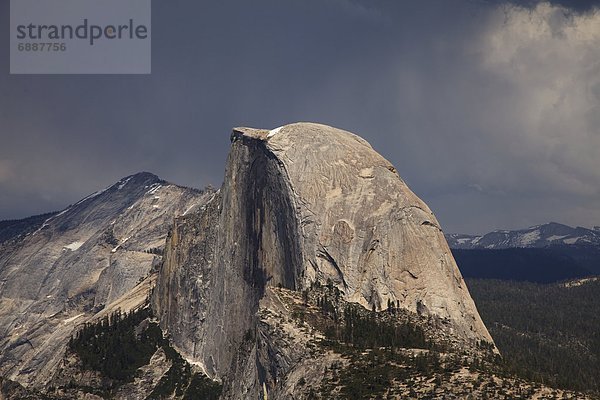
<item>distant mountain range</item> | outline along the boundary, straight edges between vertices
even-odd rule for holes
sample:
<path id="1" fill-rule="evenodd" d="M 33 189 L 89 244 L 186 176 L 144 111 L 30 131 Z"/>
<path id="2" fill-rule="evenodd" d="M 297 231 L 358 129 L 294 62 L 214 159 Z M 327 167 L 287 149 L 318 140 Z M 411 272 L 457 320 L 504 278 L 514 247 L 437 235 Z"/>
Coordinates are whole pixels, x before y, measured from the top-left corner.
<path id="1" fill-rule="evenodd" d="M 554 222 L 515 231 L 499 230 L 483 235 L 449 234 L 445 236 L 464 277 L 471 278 L 497 279 L 546 283 L 600 274 L 600 226 L 590 230 L 579 226 L 575 228 Z"/>
<path id="2" fill-rule="evenodd" d="M 579 227 L 574 228 L 563 224 L 552 222 L 542 225 L 534 226 L 529 228 L 511 231 L 507 230 L 498 230 L 482 235 L 450 234 L 445 235 L 450 247 L 454 249 L 496 249 L 519 248 L 542 248 L 564 246 L 572 245 L 590 247 L 591 246 L 600 246 L 600 225 L 590 229 Z"/>

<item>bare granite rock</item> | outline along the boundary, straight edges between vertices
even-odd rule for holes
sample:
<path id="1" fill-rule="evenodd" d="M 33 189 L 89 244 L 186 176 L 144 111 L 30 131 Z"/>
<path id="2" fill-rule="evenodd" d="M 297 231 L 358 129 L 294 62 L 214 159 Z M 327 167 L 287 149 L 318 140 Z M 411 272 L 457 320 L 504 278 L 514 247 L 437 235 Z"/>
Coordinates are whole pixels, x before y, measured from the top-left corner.
<path id="1" fill-rule="evenodd" d="M 367 142 L 352 133 L 319 124 L 297 123 L 269 131 L 237 127 L 231 135 L 232 147 L 228 158 L 223 186 L 205 206 L 177 220 L 168 238 L 164 261 L 152 300 L 153 308 L 176 348 L 190 360 L 202 366 L 208 375 L 224 383 L 223 398 L 274 398 L 289 392 L 294 381 L 286 378 L 302 359 L 303 350 L 280 344 L 265 331 L 264 319 L 258 317 L 272 302 L 264 301 L 268 287 L 281 287 L 293 290 L 308 290 L 315 282 L 330 283 L 339 289 L 346 301 L 358 303 L 368 309 L 383 310 L 391 304 L 418 314 L 445 321 L 442 328 L 466 349 L 475 349 L 480 341 L 493 343 L 477 311 L 448 247 L 439 224 L 430 210 L 406 185 L 391 164 L 371 148 Z"/>
<path id="2" fill-rule="evenodd" d="M 103 309 L 112 309 L 111 305 L 117 304 L 124 311 L 137 307 L 146 300 L 150 289 L 148 284 L 140 284 L 160 261 L 159 250 L 163 248 L 167 232 L 175 217 L 206 201 L 212 194 L 170 184 L 149 173 L 140 173 L 123 179 L 106 189 L 93 194 L 46 220 L 38 230 L 4 244 L 0 252 L 0 375 L 27 386 L 40 387 L 48 382 L 63 356 L 66 342 L 77 327 Z"/>
<path id="3" fill-rule="evenodd" d="M 347 300 L 359 303 L 367 308 L 386 309 L 389 301 L 411 311 L 435 315 L 452 321 L 457 336 L 469 340 L 493 341 L 479 316 L 437 221 L 430 209 L 407 186 L 390 163 L 372 149 L 366 141 L 351 133 L 317 124 L 291 124 L 267 135 L 266 147 L 279 160 L 289 179 L 298 207 L 297 217 L 301 223 L 302 251 L 305 272 L 302 286 L 306 287 L 311 281 L 331 279 L 345 295 Z"/>

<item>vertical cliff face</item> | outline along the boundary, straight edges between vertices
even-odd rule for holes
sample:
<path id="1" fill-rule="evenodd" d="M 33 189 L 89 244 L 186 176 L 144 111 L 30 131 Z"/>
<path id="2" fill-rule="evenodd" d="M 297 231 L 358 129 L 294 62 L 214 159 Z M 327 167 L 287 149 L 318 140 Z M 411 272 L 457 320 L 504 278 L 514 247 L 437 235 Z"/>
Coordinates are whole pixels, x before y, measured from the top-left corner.
<path id="1" fill-rule="evenodd" d="M 492 341 L 480 318 L 450 252 L 438 223 L 428 207 L 408 189 L 391 164 L 372 149 L 368 143 L 354 134 L 323 125 L 300 123 L 285 126 L 271 131 L 236 127 L 231 137 L 232 143 L 222 188 L 202 210 L 177 220 L 167 242 L 165 258 L 152 302 L 164 329 L 169 332 L 175 346 L 191 360 L 203 366 L 208 374 L 225 383 L 225 397 L 243 398 L 264 396 L 289 358 L 273 355 L 286 352 L 269 339 L 268 329 L 262 329 L 257 317 L 267 287 L 282 287 L 295 290 L 309 289 L 315 282 L 330 283 L 337 287 L 346 301 L 358 303 L 369 309 L 383 310 L 392 303 L 415 313 L 444 320 L 447 331 L 465 346 L 474 346 L 479 341 Z M 274 368 L 273 357 L 279 358 Z"/>
<path id="2" fill-rule="evenodd" d="M 224 379 L 230 376 L 246 376 L 246 382 L 232 382 L 228 388 L 237 393 L 246 393 L 254 388 L 259 380 L 251 354 L 254 350 L 250 339 L 255 337 L 256 317 L 259 301 L 263 296 L 266 286 L 271 285 L 295 289 L 301 284 L 301 258 L 295 204 L 279 161 L 265 147 L 261 141 L 235 133 L 232 137 L 233 145 L 228 159 L 224 185 L 207 205 L 191 215 L 177 219 L 167 242 L 165 258 L 153 299 L 153 307 L 177 348 L 192 360 L 200 362 L 211 376 Z"/>

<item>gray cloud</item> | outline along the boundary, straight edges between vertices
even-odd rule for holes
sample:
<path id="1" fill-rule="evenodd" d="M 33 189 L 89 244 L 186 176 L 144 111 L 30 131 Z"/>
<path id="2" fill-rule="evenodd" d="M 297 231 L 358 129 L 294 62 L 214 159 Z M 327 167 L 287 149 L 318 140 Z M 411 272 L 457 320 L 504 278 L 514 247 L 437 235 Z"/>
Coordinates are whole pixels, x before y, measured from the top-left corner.
<path id="1" fill-rule="evenodd" d="M 394 164 L 415 192 L 428 202 L 447 231 L 479 232 L 502 227 L 512 228 L 554 220 L 588 226 L 600 223 L 600 167 L 596 153 L 600 146 L 600 53 L 598 49 L 600 13 L 587 1 L 566 9 L 557 3 L 464 1 L 399 2 L 325 1 L 196 2 L 178 0 L 153 3 L 153 74 L 149 76 L 10 76 L 5 62 L 0 75 L 0 218 L 23 216 L 62 207 L 128 174 L 146 169 L 174 182 L 194 186 L 221 182 L 231 126 L 244 125 L 269 128 L 296 121 L 316 121 L 344 128 L 362 135 Z M 8 2 L 0 2 L 0 24 L 7 25 Z"/>
<path id="2" fill-rule="evenodd" d="M 598 0 L 526 0 L 510 0 L 510 3 L 522 7 L 534 9 L 541 3 L 545 3 L 564 8 L 564 9 L 578 13 L 588 13 L 596 10 L 600 6 Z M 507 2 L 501 1 L 488 0 L 493 4 L 502 4 Z"/>

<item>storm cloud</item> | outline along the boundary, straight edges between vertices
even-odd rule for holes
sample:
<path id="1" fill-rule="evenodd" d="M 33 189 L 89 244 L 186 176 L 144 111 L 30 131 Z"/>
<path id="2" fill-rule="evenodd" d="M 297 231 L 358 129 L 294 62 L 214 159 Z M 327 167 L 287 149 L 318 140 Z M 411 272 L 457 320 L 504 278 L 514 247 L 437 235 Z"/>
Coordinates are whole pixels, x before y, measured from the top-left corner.
<path id="1" fill-rule="evenodd" d="M 600 224 L 600 13 L 593 1 L 437 1 L 419 2 L 338 0 L 201 2 L 177 0 L 153 3 L 153 55 L 151 76 L 21 76 L 8 74 L 8 58 L 0 65 L 0 219 L 20 217 L 61 208 L 129 174 L 144 170 L 176 183 L 192 186 L 221 185 L 230 129 L 239 125 L 270 128 L 297 121 L 315 121 L 350 130 L 362 136 L 395 165 L 410 187 L 432 207 L 446 232 L 478 233 L 498 228 L 516 228 L 551 221 L 587 226 Z M 8 26 L 8 1 L 1 0 L 0 24 Z M 8 55 L 7 41 L 1 41 L 0 51 Z"/>

